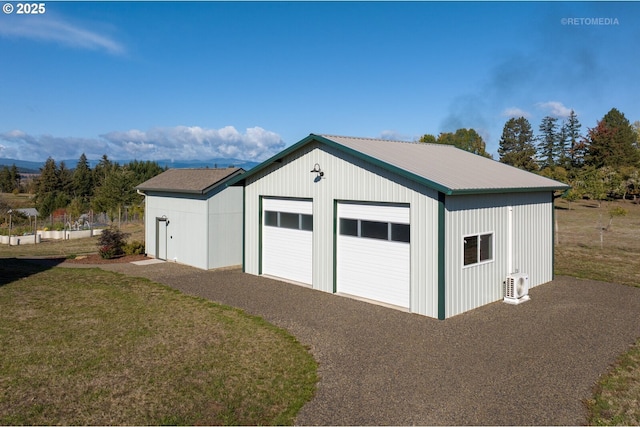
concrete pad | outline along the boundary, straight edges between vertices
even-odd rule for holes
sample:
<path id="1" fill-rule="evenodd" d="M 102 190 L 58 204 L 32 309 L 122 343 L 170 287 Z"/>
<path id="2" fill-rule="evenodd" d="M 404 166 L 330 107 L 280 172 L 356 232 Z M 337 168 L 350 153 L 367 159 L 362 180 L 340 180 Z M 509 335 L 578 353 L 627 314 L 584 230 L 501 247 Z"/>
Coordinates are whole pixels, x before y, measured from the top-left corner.
<path id="1" fill-rule="evenodd" d="M 155 259 L 148 259 L 150 260 L 135 261 L 131 262 L 131 264 L 140 265 L 138 266 L 157 264 L 166 262 L 165 260 Z"/>

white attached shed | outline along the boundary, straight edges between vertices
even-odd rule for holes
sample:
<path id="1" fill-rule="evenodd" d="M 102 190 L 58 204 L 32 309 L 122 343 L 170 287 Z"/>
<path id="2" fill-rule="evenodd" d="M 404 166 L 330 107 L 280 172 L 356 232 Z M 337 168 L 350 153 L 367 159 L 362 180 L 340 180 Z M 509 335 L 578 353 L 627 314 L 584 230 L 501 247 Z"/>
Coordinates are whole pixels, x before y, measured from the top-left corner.
<path id="1" fill-rule="evenodd" d="M 553 192 L 569 188 L 564 184 L 490 160 L 447 145 L 416 143 L 312 134 L 234 180 L 229 185 L 244 186 L 244 271 L 252 274 L 274 276 L 306 285 L 322 291 L 349 295 L 432 317 L 444 319 L 504 298 L 506 276 L 518 272 L 528 275 L 529 286 L 540 285 L 553 279 Z"/>
<path id="2" fill-rule="evenodd" d="M 173 261 L 204 269 L 210 269 L 242 264 L 243 189 L 238 187 L 227 187 L 228 182 L 245 171 L 240 168 L 227 168 L 223 169 L 170 169 L 139 185 L 136 189 L 145 195 L 145 241 L 147 255 L 160 259 Z"/>

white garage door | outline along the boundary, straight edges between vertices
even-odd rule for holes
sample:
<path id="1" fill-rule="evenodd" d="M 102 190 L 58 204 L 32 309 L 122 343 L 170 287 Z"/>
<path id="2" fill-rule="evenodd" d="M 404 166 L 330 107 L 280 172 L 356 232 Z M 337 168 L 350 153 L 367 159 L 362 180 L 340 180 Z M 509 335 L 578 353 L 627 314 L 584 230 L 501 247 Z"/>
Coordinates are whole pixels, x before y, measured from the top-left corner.
<path id="1" fill-rule="evenodd" d="M 340 203 L 337 210 L 338 220 L 337 253 L 337 291 L 406 308 L 410 307 L 410 229 L 409 208 L 398 206 Z"/>
<path id="2" fill-rule="evenodd" d="M 262 260 L 262 273 L 307 284 L 312 284 L 312 247 L 313 229 L 312 200 L 269 199 L 265 198 L 262 203 L 263 207 Z"/>

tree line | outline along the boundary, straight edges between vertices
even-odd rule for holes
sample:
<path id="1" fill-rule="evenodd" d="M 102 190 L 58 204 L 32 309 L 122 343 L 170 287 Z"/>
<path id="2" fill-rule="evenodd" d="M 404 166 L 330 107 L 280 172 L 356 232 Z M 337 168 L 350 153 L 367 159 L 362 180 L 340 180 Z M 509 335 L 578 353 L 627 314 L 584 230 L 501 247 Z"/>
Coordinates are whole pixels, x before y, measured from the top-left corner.
<path id="1" fill-rule="evenodd" d="M 75 168 L 71 170 L 61 161 L 58 165 L 53 158 L 49 157 L 46 161 L 40 175 L 35 182 L 35 204 L 41 216 L 48 216 L 58 209 L 64 208 L 73 217 L 77 217 L 91 209 L 96 212 L 105 212 L 113 219 L 119 214 L 125 206 L 136 205 L 142 203 L 142 196 L 138 195 L 134 187 L 167 169 L 156 162 L 135 160 L 122 165 L 109 159 L 107 155 L 103 155 L 98 164 L 92 170 L 84 153 L 80 157 Z"/>
<path id="2" fill-rule="evenodd" d="M 592 128 L 588 128 L 585 134 L 581 131 L 582 125 L 573 109 L 567 118 L 561 121 L 558 117 L 544 116 L 538 128 L 539 134 L 534 134 L 531 124 L 525 117 L 511 118 L 505 123 L 499 143 L 498 153 L 500 162 L 564 182 L 573 187 L 563 196 L 571 201 L 582 197 L 600 201 L 609 198 L 618 198 L 637 197 L 640 193 L 640 122 L 631 123 L 619 110 L 613 108 Z M 454 133 L 442 133 L 437 137 L 427 134 L 420 138 L 421 142 L 449 144 L 481 156 L 493 158 L 486 150 L 486 144 L 474 129 L 459 129 Z"/>
<path id="3" fill-rule="evenodd" d="M 10 167 L 4 166 L 0 171 L 0 192 L 10 193 L 11 192 L 16 192 L 16 193 L 20 191 L 22 177 L 17 168 L 15 164 Z"/>

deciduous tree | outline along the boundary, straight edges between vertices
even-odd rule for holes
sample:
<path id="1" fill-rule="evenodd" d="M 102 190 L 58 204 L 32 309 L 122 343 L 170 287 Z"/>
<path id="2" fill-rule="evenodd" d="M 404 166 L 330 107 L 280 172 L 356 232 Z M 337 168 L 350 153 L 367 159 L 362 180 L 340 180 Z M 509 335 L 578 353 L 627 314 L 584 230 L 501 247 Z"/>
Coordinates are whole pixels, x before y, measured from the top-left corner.
<path id="1" fill-rule="evenodd" d="M 435 136 L 431 134 L 424 134 L 419 140 L 419 142 L 426 143 L 437 143 L 437 140 Z"/>
<path id="2" fill-rule="evenodd" d="M 598 123 L 596 127 L 588 130 L 587 141 L 588 146 L 585 161 L 588 164 L 597 168 L 608 166 L 615 168 L 623 166 L 630 166 L 637 167 L 640 163 L 640 153 L 637 147 L 638 135 L 623 113 L 613 107 Z"/>
<path id="3" fill-rule="evenodd" d="M 473 129 L 460 128 L 454 133 L 448 132 L 440 133 L 437 139 L 431 134 L 425 134 L 420 138 L 420 142 L 452 145 L 463 150 L 488 158 L 493 158 L 486 150 L 486 144 L 481 136 Z"/>

